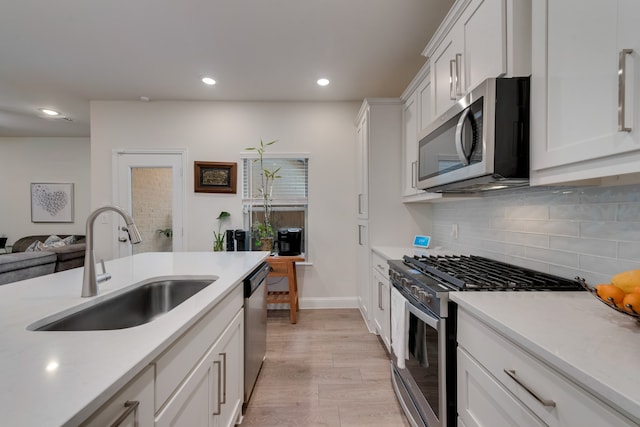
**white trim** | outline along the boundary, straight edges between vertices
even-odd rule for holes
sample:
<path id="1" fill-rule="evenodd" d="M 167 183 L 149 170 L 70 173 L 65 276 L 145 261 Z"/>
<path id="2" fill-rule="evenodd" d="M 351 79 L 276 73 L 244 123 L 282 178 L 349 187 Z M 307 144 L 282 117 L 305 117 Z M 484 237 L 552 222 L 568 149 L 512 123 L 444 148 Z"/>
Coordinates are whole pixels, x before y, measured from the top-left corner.
<path id="1" fill-rule="evenodd" d="M 357 297 L 309 297 L 307 298 L 299 298 L 299 304 L 301 309 L 332 309 L 349 308 L 358 309 L 358 302 Z M 288 308 L 288 304 L 284 306 Z"/>
<path id="2" fill-rule="evenodd" d="M 263 158 L 275 158 L 294 159 L 298 159 L 303 158 L 310 159 L 310 153 L 306 152 L 269 152 L 263 154 Z M 251 159 L 258 158 L 257 152 L 253 151 L 240 151 L 240 159 Z"/>

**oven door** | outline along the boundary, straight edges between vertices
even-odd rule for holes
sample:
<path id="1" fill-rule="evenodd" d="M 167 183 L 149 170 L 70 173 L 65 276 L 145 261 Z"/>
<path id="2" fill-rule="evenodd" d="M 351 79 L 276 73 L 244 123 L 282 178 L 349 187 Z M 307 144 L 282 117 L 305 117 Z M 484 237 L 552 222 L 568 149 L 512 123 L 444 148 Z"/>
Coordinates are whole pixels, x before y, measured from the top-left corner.
<path id="1" fill-rule="evenodd" d="M 405 314 L 407 321 L 404 339 L 404 344 L 407 351 L 404 368 L 399 368 L 397 357 L 394 352 L 392 367 L 392 380 L 395 392 L 412 426 L 446 427 L 446 356 L 445 352 L 446 346 L 446 319 L 437 317 L 412 304 L 405 295 Z"/>

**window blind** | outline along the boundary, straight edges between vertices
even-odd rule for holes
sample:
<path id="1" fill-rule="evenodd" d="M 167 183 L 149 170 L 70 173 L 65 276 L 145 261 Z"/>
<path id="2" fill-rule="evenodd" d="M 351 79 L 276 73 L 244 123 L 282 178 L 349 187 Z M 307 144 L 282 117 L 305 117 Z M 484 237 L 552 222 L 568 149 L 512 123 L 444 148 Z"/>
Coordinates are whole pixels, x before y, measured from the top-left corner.
<path id="1" fill-rule="evenodd" d="M 265 158 L 263 161 L 263 167 L 272 171 L 279 168 L 277 175 L 281 177 L 274 180 L 272 186 L 269 190 L 273 204 L 306 204 L 308 196 L 308 158 Z M 261 204 L 262 200 L 261 195 L 259 191 L 263 184 L 262 179 L 262 173 L 259 161 L 249 158 L 243 158 L 243 188 L 242 193 L 244 203 Z"/>

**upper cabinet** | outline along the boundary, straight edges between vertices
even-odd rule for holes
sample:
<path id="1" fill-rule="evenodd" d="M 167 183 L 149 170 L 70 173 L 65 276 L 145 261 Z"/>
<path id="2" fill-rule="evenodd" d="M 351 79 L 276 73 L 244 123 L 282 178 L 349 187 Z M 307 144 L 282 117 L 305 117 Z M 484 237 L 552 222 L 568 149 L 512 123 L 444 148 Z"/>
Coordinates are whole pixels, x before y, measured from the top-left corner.
<path id="1" fill-rule="evenodd" d="M 531 8 L 529 0 L 462 0 L 457 1 L 422 54 L 430 59 L 431 67 L 432 114 L 435 119 L 446 111 L 461 97 L 487 78 L 503 76 L 525 76 L 530 74 L 530 12 Z"/>
<path id="2" fill-rule="evenodd" d="M 361 111 L 358 117 L 357 123 L 356 154 L 356 182 L 357 198 L 356 202 L 357 208 L 357 219 L 368 219 L 368 135 L 369 131 L 368 126 L 370 113 L 370 109 L 367 104 Z"/>
<path id="3" fill-rule="evenodd" d="M 578 0 L 555 0 L 551 1 L 534 1 L 532 11 L 532 132 L 532 184 L 552 184 L 638 172 L 640 159 L 640 33 L 636 21 L 640 14 L 640 2 L 633 0 L 596 0 L 585 2 Z"/>

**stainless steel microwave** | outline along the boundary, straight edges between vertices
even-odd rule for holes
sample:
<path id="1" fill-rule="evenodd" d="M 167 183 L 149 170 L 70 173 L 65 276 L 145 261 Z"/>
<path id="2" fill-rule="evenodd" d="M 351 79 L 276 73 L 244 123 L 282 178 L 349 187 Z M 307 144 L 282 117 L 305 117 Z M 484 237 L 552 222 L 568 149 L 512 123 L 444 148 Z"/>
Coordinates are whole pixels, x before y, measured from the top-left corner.
<path id="1" fill-rule="evenodd" d="M 417 187 L 430 192 L 451 193 L 470 193 L 529 185 L 529 127 L 530 103 L 529 76 L 508 78 L 489 78 L 460 100 L 419 135 Z"/>

